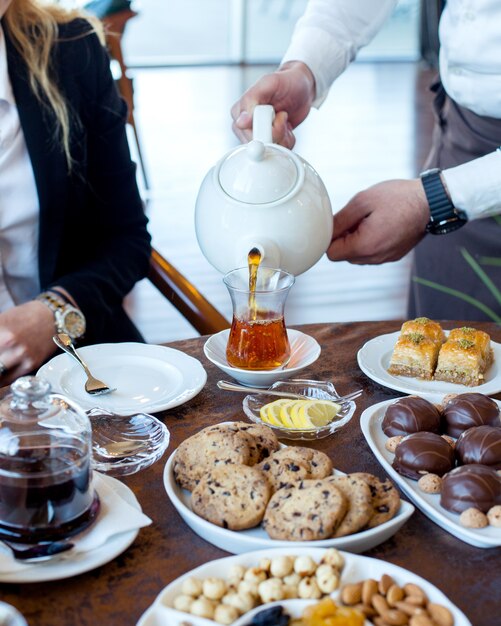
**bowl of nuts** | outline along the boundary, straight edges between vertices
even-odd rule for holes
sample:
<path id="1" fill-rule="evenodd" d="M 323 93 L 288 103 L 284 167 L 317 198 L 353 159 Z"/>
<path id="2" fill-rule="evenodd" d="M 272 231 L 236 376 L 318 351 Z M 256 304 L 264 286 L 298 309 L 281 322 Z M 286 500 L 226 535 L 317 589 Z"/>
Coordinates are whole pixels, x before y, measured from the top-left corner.
<path id="1" fill-rule="evenodd" d="M 183 575 L 165 587 L 139 621 L 137 626 L 153 626 L 163 623 L 175 626 L 188 623 L 193 626 L 209 626 L 213 624 L 231 624 L 235 626 L 267 626 L 267 621 L 253 621 L 254 617 L 273 607 L 280 606 L 274 626 L 310 626 L 313 622 L 305 621 L 305 609 L 328 599 L 334 600 L 336 606 L 354 609 L 364 616 L 379 617 L 379 623 L 398 623 L 404 626 L 411 624 L 410 607 L 429 618 L 430 623 L 446 623 L 455 626 L 472 626 L 464 614 L 436 587 L 424 579 L 403 568 L 381 560 L 339 551 L 335 549 L 279 548 L 245 553 L 208 562 Z M 345 622 L 354 626 L 357 622 Z"/>

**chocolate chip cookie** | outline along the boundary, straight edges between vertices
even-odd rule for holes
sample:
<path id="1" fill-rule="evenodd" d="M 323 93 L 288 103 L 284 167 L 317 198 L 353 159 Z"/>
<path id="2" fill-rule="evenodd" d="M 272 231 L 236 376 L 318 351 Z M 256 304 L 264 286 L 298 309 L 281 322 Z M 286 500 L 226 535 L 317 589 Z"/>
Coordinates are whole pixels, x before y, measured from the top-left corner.
<path id="1" fill-rule="evenodd" d="M 222 431 L 210 427 L 199 432 L 182 442 L 176 451 L 173 463 L 173 471 L 176 482 L 183 488 L 192 491 L 204 474 L 213 467 L 221 465 L 236 464 L 252 464 L 253 455 L 258 453 L 253 439 L 248 433 L 228 430 Z"/>
<path id="2" fill-rule="evenodd" d="M 268 460 L 285 458 L 296 461 L 299 464 L 305 465 L 308 469 L 308 474 L 307 478 L 312 479 L 319 479 L 327 477 L 332 473 L 333 467 L 332 462 L 328 456 L 324 453 L 310 448 L 299 446 L 287 446 L 273 453 Z"/>
<path id="3" fill-rule="evenodd" d="M 201 517 L 221 527 L 233 530 L 241 530 L 254 527 L 260 523 L 262 519 L 271 494 L 271 489 L 266 479 L 261 471 L 254 467 L 233 464 L 215 467 L 203 476 L 193 490 L 191 504 L 193 511 Z"/>
<path id="4" fill-rule="evenodd" d="M 266 475 L 273 492 L 290 485 L 301 480 L 311 478 L 309 463 L 304 462 L 291 457 L 285 456 L 276 457 L 272 455 L 256 466 Z"/>
<path id="5" fill-rule="evenodd" d="M 389 479 L 382 481 L 372 474 L 360 472 L 350 474 L 351 477 L 357 477 L 363 479 L 368 485 L 371 490 L 373 514 L 367 525 L 368 528 L 373 528 L 393 518 L 398 511 L 400 506 L 400 497 L 398 491 Z"/>
<path id="6" fill-rule="evenodd" d="M 303 480 L 278 490 L 271 498 L 266 509 L 263 521 L 263 527 L 272 539 L 291 541 L 308 541 L 324 539 L 331 537 L 346 513 L 347 505 L 342 493 L 332 484 L 324 480 Z"/>
<path id="7" fill-rule="evenodd" d="M 346 499 L 348 508 L 346 514 L 334 533 L 334 537 L 340 537 L 355 533 L 365 527 L 373 515 L 372 497 L 370 488 L 366 481 L 359 477 L 351 475 L 344 476 L 340 475 L 336 475 L 324 479 L 333 484 L 339 489 Z"/>

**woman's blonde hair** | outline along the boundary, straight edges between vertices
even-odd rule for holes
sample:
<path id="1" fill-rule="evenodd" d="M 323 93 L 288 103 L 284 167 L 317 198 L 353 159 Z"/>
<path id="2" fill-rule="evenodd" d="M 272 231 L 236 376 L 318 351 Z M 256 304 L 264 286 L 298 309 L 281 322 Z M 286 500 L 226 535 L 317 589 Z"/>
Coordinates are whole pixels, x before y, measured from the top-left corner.
<path id="1" fill-rule="evenodd" d="M 27 65 L 30 86 L 38 99 L 52 109 L 56 119 L 59 135 L 69 168 L 71 169 L 72 158 L 70 150 L 71 112 L 65 99 L 58 86 L 56 77 L 53 72 L 51 51 L 54 45 L 59 39 L 59 25 L 80 17 L 86 18 L 89 23 L 89 30 L 83 36 L 95 31 L 104 44 L 104 35 L 100 21 L 77 9 L 67 10 L 55 4 L 43 3 L 38 0 L 12 0 L 3 18 L 3 22 L 8 31 L 11 41 Z"/>

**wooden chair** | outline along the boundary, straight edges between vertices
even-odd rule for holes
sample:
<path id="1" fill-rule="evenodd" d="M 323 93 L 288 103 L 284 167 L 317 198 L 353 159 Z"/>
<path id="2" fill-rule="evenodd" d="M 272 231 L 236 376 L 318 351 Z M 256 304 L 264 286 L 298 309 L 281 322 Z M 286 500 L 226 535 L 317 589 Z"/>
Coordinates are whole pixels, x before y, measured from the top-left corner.
<path id="1" fill-rule="evenodd" d="M 139 165 L 145 189 L 150 189 L 149 182 L 143 157 L 137 128 L 134 116 L 134 93 L 132 80 L 128 75 L 128 70 L 124 58 L 122 48 L 122 40 L 126 25 L 129 20 L 138 14 L 134 11 L 128 8 L 105 15 L 101 19 L 105 29 L 107 46 L 111 57 L 117 62 L 119 69 L 119 73 L 116 82 L 120 93 L 126 102 L 128 107 L 128 117 L 127 122 L 131 126 L 137 150 Z"/>
<path id="2" fill-rule="evenodd" d="M 196 287 L 155 249 L 153 249 L 150 262 L 149 280 L 172 304 L 201 335 L 212 334 L 230 327 L 228 320 L 200 293 Z"/>
<path id="3" fill-rule="evenodd" d="M 212 334 L 230 327 L 230 323 L 198 290 L 194 285 L 155 249 L 153 249 L 150 262 L 149 280 L 159 291 L 185 318 L 201 335 Z M 137 148 L 138 157 L 145 188 L 149 189 L 148 179 L 141 151 L 139 138 L 134 117 L 134 96 L 132 79 L 128 75 L 121 44 L 126 24 L 132 18 L 138 14 L 129 8 L 125 8 L 120 10 L 100 16 L 105 28 L 107 45 L 111 56 L 119 65 L 120 73 L 116 80 L 119 91 L 127 103 L 128 107 L 128 122 L 132 128 Z"/>

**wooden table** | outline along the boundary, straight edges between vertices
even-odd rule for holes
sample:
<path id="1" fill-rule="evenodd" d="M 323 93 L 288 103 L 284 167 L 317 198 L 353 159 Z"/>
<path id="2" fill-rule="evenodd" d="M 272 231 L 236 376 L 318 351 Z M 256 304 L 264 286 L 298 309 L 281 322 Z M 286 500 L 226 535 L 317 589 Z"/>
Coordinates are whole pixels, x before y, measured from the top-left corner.
<path id="1" fill-rule="evenodd" d="M 34 584 L 0 584 L 0 599 L 13 604 L 21 610 L 31 626 L 133 626 L 163 587 L 178 576 L 207 561 L 226 556 L 225 552 L 205 542 L 185 525 L 170 502 L 163 487 L 162 476 L 167 456 L 148 469 L 123 480 L 134 491 L 145 512 L 154 521 L 151 526 L 141 530 L 135 542 L 125 553 L 98 569 L 66 580 Z M 405 567 L 436 585 L 468 616 L 474 626 L 494 626 L 501 623 L 501 548 L 485 549 L 475 548 L 450 535 L 417 511 L 400 531 L 389 540 L 366 554 Z M 383 477 L 384 473 L 371 452 L 361 432 L 358 417 L 369 405 L 401 395 L 370 381 L 357 367 L 356 352 L 366 341 L 381 334 L 399 330 L 400 322 L 367 322 L 308 325 L 300 329 L 319 340 L 323 352 L 317 362 L 304 371 L 304 375 L 311 378 L 334 381 L 338 392 L 345 393 L 360 387 L 366 392 L 357 401 L 357 411 L 349 425 L 335 436 L 311 445 L 328 452 L 341 471 L 367 471 Z M 208 373 L 208 383 L 196 397 L 184 405 L 161 414 L 171 433 L 170 453 L 183 440 L 205 426 L 223 421 L 244 419 L 241 395 L 217 390 L 216 383 L 222 376 L 221 372 L 203 357 L 204 337 L 169 344 L 201 360 Z M 475 324 L 489 333 L 494 341 L 501 342 L 501 329 L 493 323 Z M 446 329 L 463 324 L 443 323 Z"/>

